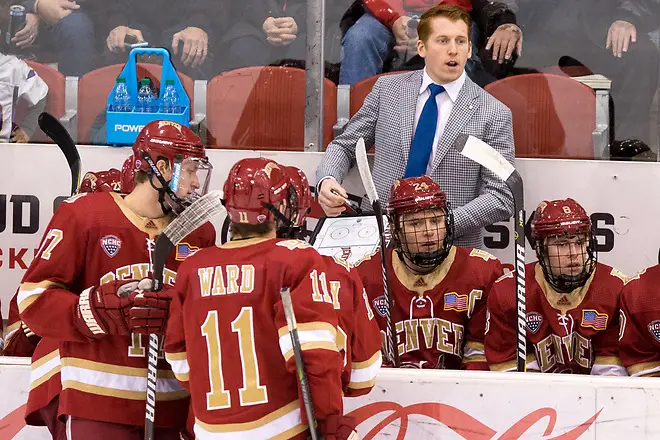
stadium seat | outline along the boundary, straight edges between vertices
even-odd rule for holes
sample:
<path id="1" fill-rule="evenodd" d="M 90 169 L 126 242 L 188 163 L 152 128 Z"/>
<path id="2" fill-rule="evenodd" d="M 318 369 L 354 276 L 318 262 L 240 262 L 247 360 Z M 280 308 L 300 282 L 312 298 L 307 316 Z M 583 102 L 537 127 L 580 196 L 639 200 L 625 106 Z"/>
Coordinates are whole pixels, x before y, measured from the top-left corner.
<path id="1" fill-rule="evenodd" d="M 63 117 L 65 113 L 65 78 L 63 74 L 48 66 L 32 61 L 26 60 L 26 62 L 39 76 L 47 84 L 49 89 L 46 104 L 45 111 L 51 114 L 58 119 Z M 38 127 L 32 137 L 32 142 L 52 142 Z M 27 104 L 21 101 L 17 108 L 16 116 L 15 120 L 17 123 L 22 120 L 27 109 Z"/>
<path id="2" fill-rule="evenodd" d="M 516 157 L 535 158 L 588 159 L 601 156 L 603 150 L 608 143 L 608 127 L 607 120 L 597 122 L 596 94 L 592 88 L 566 76 L 552 74 L 534 73 L 505 78 L 487 85 L 485 89 L 511 109 L 516 151 Z"/>
<path id="3" fill-rule="evenodd" d="M 371 91 L 375 83 L 381 76 L 404 73 L 405 72 L 389 72 L 370 77 L 362 80 L 357 83 L 351 88 L 347 85 L 339 85 L 337 89 L 337 122 L 333 128 L 335 137 L 342 133 L 350 118 L 354 116 L 361 107 L 366 97 Z M 373 152 L 373 146 L 367 146 L 369 152 Z"/>
<path id="4" fill-rule="evenodd" d="M 238 69 L 222 73 L 211 80 L 208 86 L 207 101 L 207 117 L 208 141 L 210 148 L 255 149 L 294 151 L 304 151 L 305 105 L 305 70 L 288 67 L 266 67 L 258 66 Z M 324 79 L 324 148 L 332 139 L 332 127 L 336 120 L 336 86 L 329 79 Z"/>
<path id="5" fill-rule="evenodd" d="M 105 109 L 108 97 L 116 81 L 124 66 L 123 64 L 116 64 L 97 69 L 86 74 L 79 80 L 78 89 L 78 144 L 89 144 L 89 132 L 97 116 Z M 137 68 L 137 79 L 149 76 L 160 89 L 159 83 L 162 69 L 160 64 L 138 63 Z M 194 104 L 194 81 L 186 75 L 179 73 L 179 77 L 191 101 L 191 110 Z"/>

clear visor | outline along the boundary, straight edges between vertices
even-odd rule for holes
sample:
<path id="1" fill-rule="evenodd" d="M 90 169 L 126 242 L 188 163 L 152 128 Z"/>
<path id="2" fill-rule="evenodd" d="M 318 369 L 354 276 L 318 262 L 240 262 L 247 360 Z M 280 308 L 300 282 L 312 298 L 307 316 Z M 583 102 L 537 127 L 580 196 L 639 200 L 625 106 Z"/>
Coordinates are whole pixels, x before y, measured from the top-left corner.
<path id="1" fill-rule="evenodd" d="M 172 178 L 170 182 L 170 188 L 176 195 L 180 199 L 186 203 L 190 203 L 207 193 L 213 168 L 207 159 L 191 158 L 186 158 L 181 162 L 174 162 Z"/>

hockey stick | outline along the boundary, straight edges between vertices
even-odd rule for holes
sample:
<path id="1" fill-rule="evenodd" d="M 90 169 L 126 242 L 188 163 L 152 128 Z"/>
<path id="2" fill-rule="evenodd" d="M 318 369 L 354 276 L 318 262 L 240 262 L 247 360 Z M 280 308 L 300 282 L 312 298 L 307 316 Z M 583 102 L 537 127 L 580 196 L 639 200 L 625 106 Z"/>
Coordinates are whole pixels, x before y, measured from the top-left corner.
<path id="1" fill-rule="evenodd" d="M 38 118 L 38 124 L 42 131 L 55 142 L 63 153 L 69 165 L 71 176 L 71 196 L 77 192 L 81 178 L 81 160 L 75 144 L 67 131 L 58 119 L 46 112 L 42 112 Z"/>
<path id="2" fill-rule="evenodd" d="M 307 375 L 304 367 L 300 343 L 297 328 L 297 324 L 290 294 L 290 290 L 287 286 L 280 290 L 283 307 L 292 344 L 298 378 L 300 383 L 304 406 L 310 431 L 310 436 L 312 440 L 317 440 L 318 436 L 316 430 L 317 423 L 315 418 L 312 398 Z"/>
<path id="3" fill-rule="evenodd" d="M 154 251 L 152 275 L 153 283 L 153 291 L 163 290 L 164 268 L 169 255 L 177 243 L 215 216 L 225 211 L 221 198 L 221 191 L 212 191 L 201 197 L 189 206 L 166 227 L 162 231 L 157 238 Z M 157 368 L 160 343 L 158 334 L 151 334 L 149 339 L 148 360 L 147 389 L 145 420 L 145 440 L 153 440 L 156 403 Z"/>
<path id="4" fill-rule="evenodd" d="M 356 160 L 362 182 L 368 197 L 370 199 L 377 223 L 380 236 L 380 243 L 381 263 L 384 292 L 386 311 L 386 342 L 387 348 L 386 357 L 395 367 L 399 367 L 399 359 L 398 348 L 395 343 L 395 337 L 396 333 L 394 323 L 391 318 L 391 307 L 393 303 L 388 281 L 388 272 L 386 258 L 387 255 L 386 248 L 387 241 L 385 235 L 382 210 L 378 196 L 368 163 L 366 148 L 363 137 L 357 141 L 356 150 Z"/>
<path id="5" fill-rule="evenodd" d="M 514 201 L 515 250 L 514 255 L 515 264 L 514 269 L 517 282 L 516 296 L 517 316 L 517 371 L 522 372 L 526 371 L 526 309 L 525 286 L 525 216 L 523 182 L 519 173 L 499 152 L 484 142 L 473 136 L 463 134 L 458 136 L 454 146 L 462 155 L 478 163 L 498 176 L 507 186 L 513 195 Z"/>

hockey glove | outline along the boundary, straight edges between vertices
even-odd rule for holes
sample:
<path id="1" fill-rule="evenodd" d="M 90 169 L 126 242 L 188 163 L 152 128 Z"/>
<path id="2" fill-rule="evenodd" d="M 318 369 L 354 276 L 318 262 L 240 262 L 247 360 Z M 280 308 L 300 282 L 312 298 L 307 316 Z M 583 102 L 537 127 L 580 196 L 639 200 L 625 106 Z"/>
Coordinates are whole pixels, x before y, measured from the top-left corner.
<path id="1" fill-rule="evenodd" d="M 356 420 L 354 417 L 331 415 L 324 420 L 318 420 L 319 430 L 324 439 L 325 440 L 358 440 L 359 438 L 356 429 Z"/>
<path id="2" fill-rule="evenodd" d="M 114 281 L 102 285 L 89 288 L 81 293 L 74 317 L 75 325 L 82 334 L 91 339 L 97 339 L 109 335 L 130 335 L 129 313 L 132 306 L 134 297 L 138 294 L 137 290 L 138 281 Z"/>
<path id="3" fill-rule="evenodd" d="M 134 306 L 130 311 L 130 324 L 132 332 L 142 334 L 164 334 L 166 330 L 170 304 L 172 299 L 173 287 L 165 284 L 162 291 L 156 292 L 152 291 L 153 283 L 151 279 L 142 279 L 138 286 L 139 294 L 135 297 L 133 302 Z"/>

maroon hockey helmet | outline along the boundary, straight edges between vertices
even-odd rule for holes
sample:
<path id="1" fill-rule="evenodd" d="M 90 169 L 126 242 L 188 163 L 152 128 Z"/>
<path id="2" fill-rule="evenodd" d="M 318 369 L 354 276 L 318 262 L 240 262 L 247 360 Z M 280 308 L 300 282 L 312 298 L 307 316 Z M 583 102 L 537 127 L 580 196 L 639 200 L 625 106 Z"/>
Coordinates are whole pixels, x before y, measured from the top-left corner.
<path id="1" fill-rule="evenodd" d="M 232 167 L 223 188 L 224 203 L 231 221 L 235 223 L 258 224 L 274 220 L 282 215 L 278 210 L 278 204 L 288 199 L 289 193 L 290 180 L 283 170 L 275 161 L 264 158 L 247 158 L 239 161 Z"/>
<path id="2" fill-rule="evenodd" d="M 160 202 L 164 212 L 172 211 L 179 213 L 194 200 L 207 192 L 211 175 L 212 167 L 206 156 L 205 149 L 200 139 L 192 130 L 175 122 L 164 120 L 157 120 L 149 123 L 142 129 L 133 146 L 133 162 L 135 171 L 146 171 L 150 177 L 156 177 L 162 186 L 156 187 L 150 178 L 151 184 L 160 194 Z M 166 158 L 173 172 L 171 180 L 166 180 L 156 166 L 157 162 Z"/>
<path id="3" fill-rule="evenodd" d="M 535 211 L 531 224 L 531 236 L 534 241 L 538 260 L 543 270 L 545 277 L 549 284 L 559 292 L 569 292 L 584 285 L 595 269 L 597 261 L 597 255 L 591 220 L 582 206 L 572 198 L 541 202 Z M 552 237 L 565 238 L 572 238 L 578 236 L 578 245 L 585 244 L 584 253 L 572 255 L 571 258 L 577 258 L 583 266 L 580 274 L 570 275 L 560 273 L 561 268 L 551 263 L 548 252 L 548 238 Z M 573 252 L 570 245 L 563 244 L 569 252 Z"/>
<path id="4" fill-rule="evenodd" d="M 120 171 L 114 168 L 112 168 L 106 171 L 92 172 L 87 172 L 84 176 L 79 186 L 78 193 L 103 192 L 119 192 L 121 188 L 121 175 Z"/>
<path id="5" fill-rule="evenodd" d="M 389 202 L 387 208 L 393 242 L 401 259 L 405 264 L 408 260 L 417 267 L 427 270 L 432 270 L 444 261 L 451 249 L 453 237 L 453 217 L 447 201 L 445 193 L 441 191 L 440 186 L 428 176 L 424 175 L 419 177 L 414 177 L 396 180 L 393 185 Z M 407 220 L 405 215 L 423 211 L 429 211 L 429 217 L 439 217 L 431 212 L 437 210 L 443 211 L 445 232 L 443 242 L 439 244 L 439 249 L 429 252 L 413 252 L 411 248 L 418 244 L 411 241 L 410 236 L 415 234 L 405 234 L 404 230 Z M 428 228 L 428 224 L 425 220 L 420 227 Z"/>

